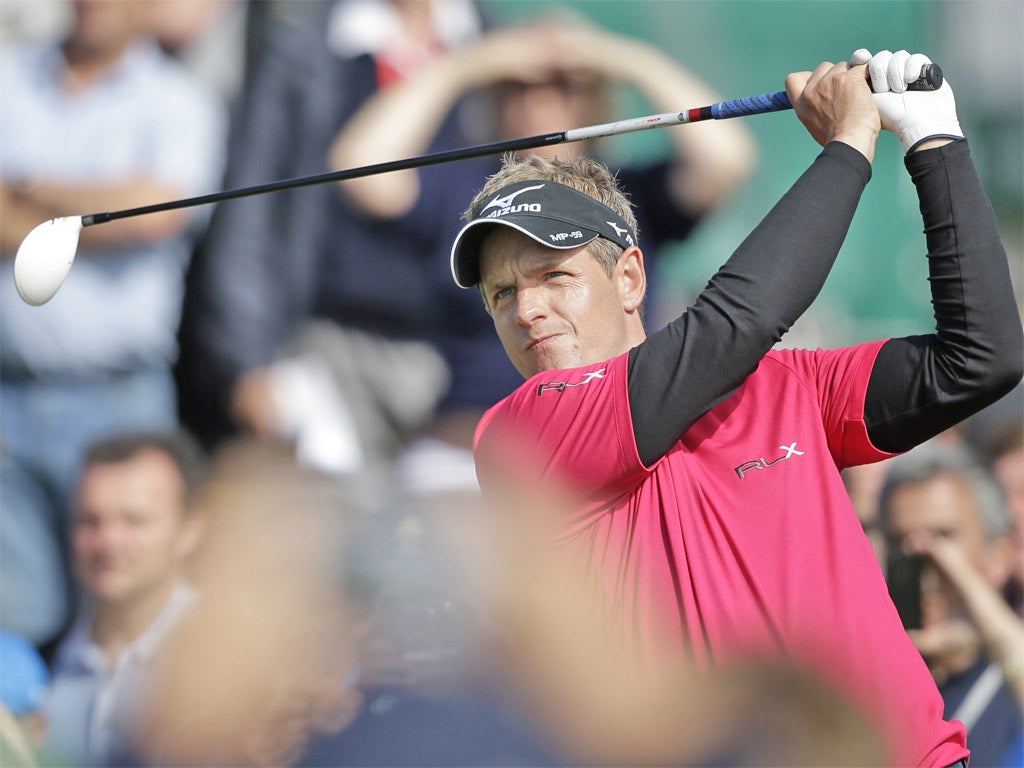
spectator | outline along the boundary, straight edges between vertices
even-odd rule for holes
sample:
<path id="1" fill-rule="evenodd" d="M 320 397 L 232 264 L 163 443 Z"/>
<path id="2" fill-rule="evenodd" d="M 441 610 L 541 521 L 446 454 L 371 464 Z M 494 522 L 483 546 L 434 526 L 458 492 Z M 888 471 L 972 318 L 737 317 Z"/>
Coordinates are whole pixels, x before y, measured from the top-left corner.
<path id="1" fill-rule="evenodd" d="M 188 70 L 214 90 L 227 105 L 233 106 L 242 89 L 248 69 L 251 43 L 258 44 L 263 4 L 240 0 L 219 0 L 213 3 L 206 0 L 149 0 L 150 5 L 155 6 L 151 12 L 152 32 L 161 48 L 184 64 Z"/>
<path id="2" fill-rule="evenodd" d="M 990 440 L 988 458 L 995 476 L 1001 484 L 1006 495 L 1011 517 L 1011 541 L 1014 547 L 1013 571 L 1006 587 L 1005 594 L 1007 600 L 1018 616 L 1024 619 L 1024 429 L 1019 422 L 1011 422 Z"/>
<path id="3" fill-rule="evenodd" d="M 295 765 L 312 766 L 549 764 L 534 735 L 505 695 L 483 681 L 473 649 L 477 619 L 490 610 L 484 588 L 455 576 L 447 529 L 417 521 L 416 511 L 394 502 L 393 488 L 377 487 L 379 506 L 370 517 L 354 507 L 344 481 L 300 465 L 288 446 L 247 436 L 222 444 L 215 455 L 200 498 L 212 521 L 193 571 L 202 599 L 177 634 L 158 671 L 156 690 L 143 707 L 140 750 L 148 765 Z M 464 511 L 479 521 L 482 509 Z"/>
<path id="4" fill-rule="evenodd" d="M 891 461 L 880 500 L 881 521 L 891 552 L 925 555 L 930 567 L 923 572 L 920 583 L 921 626 L 909 632 L 936 680 L 945 703 L 945 717 L 962 721 L 967 727 L 972 766 L 1004 766 L 1003 757 L 1024 735 L 1024 625 L 1005 602 L 1000 594 L 1010 576 L 1014 548 L 1008 538 L 1010 528 L 1005 499 L 996 480 L 978 462 L 972 453 L 957 443 L 935 439 Z"/>
<path id="5" fill-rule="evenodd" d="M 436 300 L 425 278 L 428 249 L 420 241 L 398 236 L 388 225 L 365 220 L 346 206 L 332 188 L 323 185 L 242 200 L 218 207 L 190 275 L 181 330 L 182 358 L 178 373 L 185 421 L 211 446 L 243 430 L 294 445 L 303 460 L 326 471 L 361 476 L 373 465 L 386 464 L 406 435 L 426 422 L 448 378 L 443 362 L 427 340 Z M 482 23 L 476 4 L 467 1 L 339 0 L 328 4 L 302 4 L 269 32 L 235 128 L 227 178 L 230 187 L 325 171 L 329 143 L 349 117 L 379 87 L 410 75 L 442 50 L 456 47 L 477 35 Z"/>
<path id="6" fill-rule="evenodd" d="M 46 734 L 46 721 L 44 709 L 50 683 L 49 670 L 35 646 L 20 636 L 0 630 L 0 764 L 8 768 L 36 768 L 38 764 L 38 753 Z"/>
<path id="7" fill-rule="evenodd" d="M 642 40 L 627 38 L 580 22 L 547 18 L 539 22 L 495 31 L 445 57 L 439 57 L 417 75 L 377 94 L 345 125 L 331 147 L 332 167 L 343 168 L 477 143 L 537 135 L 611 120 L 611 96 L 617 87 L 637 94 L 657 112 L 718 102 L 715 91 L 673 59 Z M 459 226 L 459 213 L 485 177 L 498 170 L 499 158 L 487 157 L 418 170 L 375 175 L 341 184 L 346 198 L 369 217 L 411 231 L 434 252 L 430 259 L 441 320 L 435 334 L 453 376 L 431 436 L 417 442 L 404 463 L 411 482 L 424 488 L 442 488 L 448 471 L 450 483 L 476 489 L 469 449 L 473 430 L 483 410 L 517 387 L 519 379 L 488 326 L 486 315 L 478 299 L 452 286 L 447 266 L 447 253 Z M 617 167 L 618 180 L 640 211 L 639 233 L 650 268 L 656 273 L 658 248 L 687 237 L 700 221 L 726 202 L 747 179 L 756 161 L 755 147 L 746 127 L 738 120 L 709 126 L 696 125 L 670 134 L 671 146 L 666 156 L 649 164 Z M 592 141 L 555 146 L 526 153 L 568 156 L 600 152 L 600 144 Z M 482 122 L 491 128 L 485 133 L 465 130 Z"/>
<path id="8" fill-rule="evenodd" d="M 1017 615 L 1024 619 L 1024 384 L 1020 384 L 1004 397 L 971 419 L 964 430 L 964 439 L 980 456 L 1001 484 L 1006 496 L 1011 522 L 1011 541 L 1015 549 L 1012 574 L 1006 585 L 1005 596 Z"/>
<path id="9" fill-rule="evenodd" d="M 4 107 L 0 115 L 0 257 L 0 551 L 0 625 L 43 645 L 53 640 L 70 615 L 71 599 L 61 531 L 85 444 L 122 429 L 167 428 L 177 423 L 171 372 L 185 267 L 197 221 L 178 211 L 135 217 L 83 230 L 74 271 L 57 296 L 43 307 L 29 307 L 17 297 L 12 273 L 15 250 L 30 229 L 48 218 L 132 207 L 205 192 L 220 180 L 222 105 L 163 55 L 146 35 L 149 4 L 130 1 L 79 0 L 69 34 L 58 43 L 5 44 L 0 66 Z"/>
<path id="10" fill-rule="evenodd" d="M 139 753 L 150 765 L 292 765 L 304 755 L 311 740 L 345 728 L 358 713 L 363 698 L 354 684 L 357 674 L 356 642 L 362 631 L 362 615 L 345 583 L 342 553 L 348 532 L 355 521 L 345 487 L 334 478 L 299 465 L 288 445 L 245 436 L 223 443 L 214 455 L 199 498 L 212 523 L 192 569 L 202 597 L 154 670 L 154 693 L 140 706 Z"/>
<path id="11" fill-rule="evenodd" d="M 360 587 L 367 631 L 358 644 L 358 686 L 365 703 L 349 727 L 327 738 L 317 739 L 299 765 L 311 768 L 322 765 L 355 766 L 432 765 L 436 766 L 517 765 L 544 766 L 565 764 L 549 744 L 537 719 L 492 672 L 485 647 L 501 634 L 502 619 L 489 588 L 488 569 L 481 566 L 488 554 L 481 547 L 493 523 L 480 505 L 448 504 L 444 509 L 425 507 L 416 499 L 398 497 L 363 524 L 350 530 L 343 557 L 349 582 Z"/>
<path id="12" fill-rule="evenodd" d="M 54 764 L 109 765 L 130 755 L 133 718 L 146 693 L 152 666 L 170 634 L 198 597 L 186 577 L 186 564 L 202 535 L 204 519 L 192 498 L 202 473 L 202 457 L 192 440 L 182 433 L 118 435 L 93 444 L 87 451 L 72 513 L 70 538 L 74 570 L 84 597 L 70 633 L 60 642 L 54 663 L 52 691 L 47 707 L 49 729 L 44 753 Z"/>

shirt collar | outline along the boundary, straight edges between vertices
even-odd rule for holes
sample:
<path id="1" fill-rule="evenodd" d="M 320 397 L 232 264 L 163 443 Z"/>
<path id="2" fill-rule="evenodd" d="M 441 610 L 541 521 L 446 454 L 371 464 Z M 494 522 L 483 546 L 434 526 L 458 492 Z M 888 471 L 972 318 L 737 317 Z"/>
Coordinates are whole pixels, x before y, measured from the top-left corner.
<path id="1" fill-rule="evenodd" d="M 196 600 L 199 593 L 186 581 L 179 581 L 163 609 L 143 633 L 123 649 L 122 658 L 134 657 L 147 664 L 152 660 L 165 638 Z M 94 612 L 90 606 L 81 612 L 67 638 L 62 645 L 58 657 L 58 668 L 66 670 L 75 669 L 95 672 L 108 669 L 107 657 L 91 638 L 91 629 Z"/>

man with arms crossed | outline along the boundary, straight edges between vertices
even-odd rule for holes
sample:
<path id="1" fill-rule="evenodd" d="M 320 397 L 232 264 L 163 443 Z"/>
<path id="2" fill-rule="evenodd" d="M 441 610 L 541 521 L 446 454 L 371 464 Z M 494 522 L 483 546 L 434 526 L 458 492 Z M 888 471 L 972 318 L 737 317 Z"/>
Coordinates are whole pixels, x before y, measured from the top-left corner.
<path id="1" fill-rule="evenodd" d="M 884 577 L 844 490 L 839 469 L 890 457 L 947 428 L 1007 392 L 1022 377 L 1022 339 L 1004 251 L 961 132 L 949 83 L 934 92 L 905 92 L 927 57 L 858 51 L 859 66 L 826 63 L 788 76 L 785 85 L 797 115 L 824 151 L 716 274 L 690 309 L 650 337 L 641 321 L 646 279 L 632 212 L 605 168 L 589 161 L 509 161 L 478 193 L 452 250 L 452 273 L 463 288 L 478 284 L 507 354 L 528 381 L 486 413 L 477 430 L 475 449 L 482 488 L 495 492 L 496 471 L 507 466 L 509 446 L 528 439 L 533 469 L 515 479 L 530 485 L 568 479 L 583 501 L 557 522 L 558 542 L 569 562 L 578 564 L 607 615 L 623 628 L 623 645 L 635 662 L 650 658 L 666 638 L 704 667 L 749 654 L 785 655 L 823 673 L 885 725 L 894 765 L 951 766 L 968 757 L 963 726 L 942 720 L 942 700 L 888 597 Z M 814 299 L 834 262 L 869 176 L 879 129 L 898 133 L 924 217 L 936 333 L 819 351 L 770 350 Z"/>

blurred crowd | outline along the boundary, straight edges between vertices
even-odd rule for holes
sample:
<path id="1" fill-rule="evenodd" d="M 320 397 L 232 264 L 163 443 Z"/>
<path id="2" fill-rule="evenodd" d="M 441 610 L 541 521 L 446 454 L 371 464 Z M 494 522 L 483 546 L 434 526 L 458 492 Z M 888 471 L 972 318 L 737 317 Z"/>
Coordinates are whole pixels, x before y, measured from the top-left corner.
<path id="1" fill-rule="evenodd" d="M 73 270 L 54 300 L 29 308 L 14 293 L 13 254 L 31 227 L 51 217 L 132 207 L 235 187 L 604 122 L 621 92 L 633 92 L 658 113 L 719 100 L 711 85 L 654 47 L 560 13 L 499 27 L 471 0 L 342 0 L 303 2 L 77 0 L 45 4 L 59 37 L 29 34 L 38 4 L 4 8 L 0 124 L 0 764 L 34 766 L 649 765 L 884 765 L 883 740 L 869 714 L 794 662 L 762 661 L 707 674 L 668 654 L 655 679 L 625 672 L 600 616 L 587 614 L 544 542 L 544 517 L 559 501 L 510 488 L 501 510 L 486 507 L 479 495 L 470 445 L 477 418 L 519 384 L 475 293 L 454 287 L 446 259 L 463 209 L 499 160 L 491 157 L 128 219 L 85 230 Z M 1024 753 L 1024 398 L 1020 388 L 955 429 L 898 458 L 846 472 L 849 494 L 887 573 L 915 565 L 906 626 L 941 690 L 947 715 L 968 725 L 973 767 L 1021 765 Z M 687 237 L 743 187 L 758 162 L 757 148 L 740 120 L 676 131 L 662 158 L 614 170 L 643 214 L 638 233 L 656 283 L 659 248 Z M 599 141 L 542 150 L 602 156 Z"/>

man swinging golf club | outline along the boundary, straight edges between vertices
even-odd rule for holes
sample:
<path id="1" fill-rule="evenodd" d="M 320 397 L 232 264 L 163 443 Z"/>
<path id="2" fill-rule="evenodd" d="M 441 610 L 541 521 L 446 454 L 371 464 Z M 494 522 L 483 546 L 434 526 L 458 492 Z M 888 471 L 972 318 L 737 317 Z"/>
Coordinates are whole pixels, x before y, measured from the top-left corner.
<path id="1" fill-rule="evenodd" d="M 963 725 L 942 720 L 942 700 L 887 595 L 883 574 L 844 490 L 839 469 L 889 458 L 954 425 L 1007 392 L 1022 377 L 1022 334 L 1003 248 L 958 122 L 950 84 L 928 93 L 906 90 L 928 58 L 907 52 L 870 54 L 861 49 L 850 64 L 821 63 L 814 71 L 789 74 L 785 87 L 799 119 L 824 150 L 717 273 L 691 307 L 666 327 L 647 336 L 641 316 L 647 281 L 631 208 L 604 167 L 590 161 L 509 160 L 474 199 L 452 251 L 453 278 L 463 287 L 478 285 L 506 352 L 527 381 L 480 420 L 474 447 L 484 493 L 495 492 L 514 466 L 513 482 L 540 486 L 550 480 L 567 481 L 581 492 L 581 503 L 556 522 L 559 546 L 571 563 L 581 564 L 594 598 L 620 626 L 629 661 L 642 664 L 667 637 L 702 667 L 749 654 L 785 655 L 806 664 L 845 690 L 884 727 L 893 765 L 952 766 L 968 759 Z M 770 350 L 817 295 L 840 249 L 870 172 L 880 128 L 898 134 L 923 215 L 936 329 L 930 334 L 817 351 Z M 508 460 L 510 448 L 529 440 L 529 468 Z"/>

